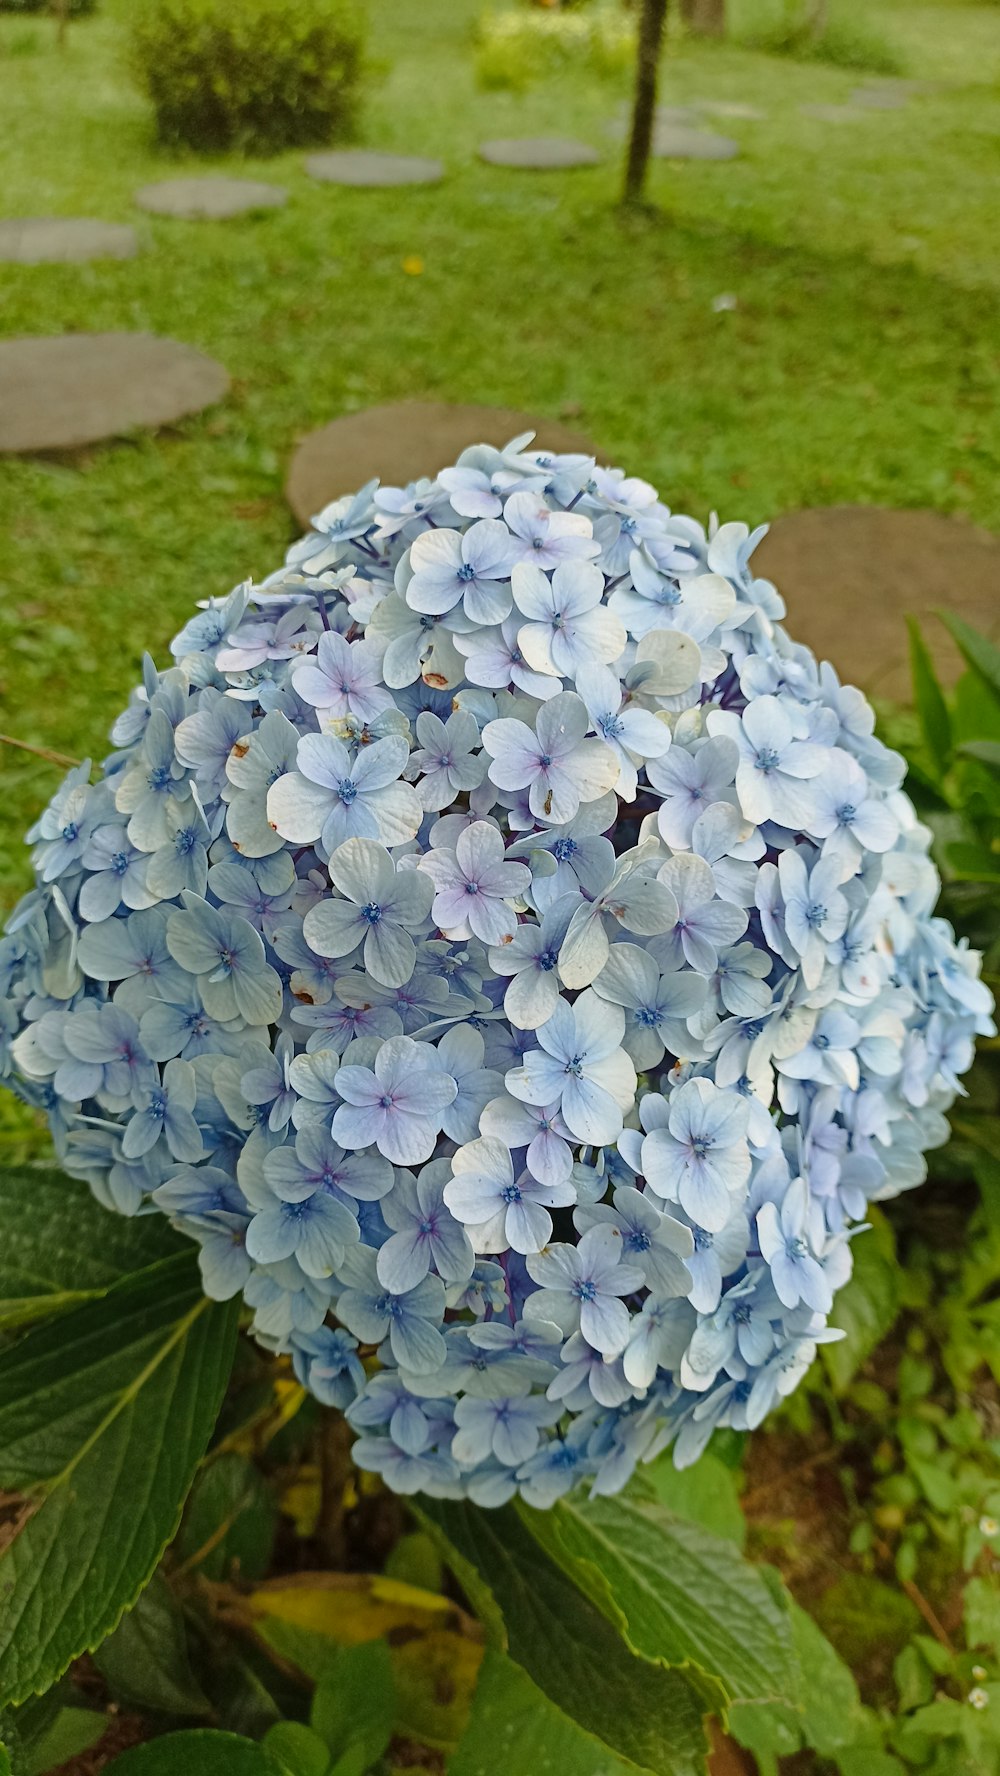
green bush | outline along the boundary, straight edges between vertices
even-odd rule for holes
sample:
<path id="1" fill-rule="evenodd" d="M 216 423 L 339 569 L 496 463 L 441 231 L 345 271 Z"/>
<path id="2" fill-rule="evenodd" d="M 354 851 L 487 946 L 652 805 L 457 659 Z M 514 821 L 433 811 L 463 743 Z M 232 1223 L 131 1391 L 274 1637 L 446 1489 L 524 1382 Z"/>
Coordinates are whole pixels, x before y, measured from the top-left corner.
<path id="1" fill-rule="evenodd" d="M 598 5 L 576 9 L 512 9 L 484 15 L 476 31 L 476 78 L 481 87 L 492 90 L 524 91 L 534 83 L 551 78 L 566 70 L 588 68 L 602 77 L 612 78 L 631 71 L 635 50 L 635 24 L 619 6 Z"/>
<path id="2" fill-rule="evenodd" d="M 804 60 L 814 60 L 856 71 L 893 76 L 901 72 L 901 58 L 889 40 L 871 20 L 865 8 L 846 0 L 842 4 L 819 5 L 816 0 L 737 0 L 732 9 L 731 37 L 745 47 Z"/>
<path id="3" fill-rule="evenodd" d="M 52 0 L 0 0 L 0 14 L 10 14 L 21 15 L 45 13 L 52 11 Z M 69 0 L 68 14 L 74 17 L 92 13 L 96 7 L 96 0 Z"/>
<path id="4" fill-rule="evenodd" d="M 208 152 L 236 149 L 260 153 L 325 143 L 350 136 L 355 122 L 363 65 L 364 23 L 352 0 L 152 0 L 137 9 L 131 37 L 131 62 L 136 77 L 152 101 L 161 142 Z"/>

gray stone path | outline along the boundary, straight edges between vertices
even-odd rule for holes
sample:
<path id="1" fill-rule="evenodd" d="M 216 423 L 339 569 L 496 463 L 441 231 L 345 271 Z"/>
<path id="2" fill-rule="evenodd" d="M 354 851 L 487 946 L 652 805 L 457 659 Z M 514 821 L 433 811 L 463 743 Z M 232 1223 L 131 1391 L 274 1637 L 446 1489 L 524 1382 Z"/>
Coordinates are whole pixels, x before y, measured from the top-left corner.
<path id="1" fill-rule="evenodd" d="M 287 202 L 288 193 L 284 188 L 263 182 L 230 178 L 219 174 L 171 179 L 145 186 L 136 193 L 135 202 L 142 208 L 153 213 L 186 219 L 219 220 L 281 207 Z"/>
<path id="2" fill-rule="evenodd" d="M 602 160 L 599 152 L 585 143 L 557 137 L 496 139 L 480 144 L 479 156 L 488 163 L 502 166 L 535 170 L 564 169 L 597 164 Z"/>
<path id="3" fill-rule="evenodd" d="M 906 702 L 911 698 L 906 614 L 916 615 L 924 626 L 937 668 L 953 684 L 962 666 L 957 652 L 933 611 L 948 608 L 995 640 L 1000 639 L 1000 537 L 932 511 L 845 506 L 798 511 L 777 519 L 752 559 L 754 571 L 776 583 L 788 607 L 787 628 L 796 640 L 807 643 L 821 659 L 831 660 L 843 682 L 851 682 L 882 698 Z"/>
<path id="4" fill-rule="evenodd" d="M 48 218 L 16 218 L 0 220 L 0 262 L 26 264 L 57 263 L 80 263 L 103 259 L 123 259 L 133 257 L 138 251 L 138 238 L 131 227 L 87 218 Z"/>
<path id="5" fill-rule="evenodd" d="M 707 130 L 661 125 L 654 130 L 652 153 L 656 158 L 714 161 L 728 160 L 737 157 L 741 152 L 739 142 Z"/>
<path id="6" fill-rule="evenodd" d="M 293 457 L 286 482 L 286 496 L 299 521 L 306 527 L 312 516 L 331 500 L 358 488 L 375 475 L 387 485 L 405 485 L 424 476 L 433 476 L 442 468 L 454 462 L 464 447 L 483 442 L 500 448 L 516 436 L 531 429 L 537 433 L 532 448 L 595 455 L 594 447 L 587 437 L 557 422 L 513 410 L 469 404 L 409 401 L 378 406 L 339 418 L 302 439 Z"/>
<path id="7" fill-rule="evenodd" d="M 444 176 L 444 167 L 440 160 L 355 150 L 325 152 L 309 156 L 304 163 L 307 173 L 317 180 L 345 186 L 386 187 L 437 183 Z"/>
<path id="8" fill-rule="evenodd" d="M 229 377 L 221 365 L 190 346 L 144 333 L 79 334 L 47 337 L 24 337 L 0 341 L 0 453 L 25 453 L 81 447 L 140 429 L 167 426 L 220 400 L 229 389 Z"/>
<path id="9" fill-rule="evenodd" d="M 716 117 L 748 121 L 762 121 L 768 116 L 767 112 L 759 107 L 740 101 L 712 100 L 702 99 L 695 102 L 699 111 Z"/>

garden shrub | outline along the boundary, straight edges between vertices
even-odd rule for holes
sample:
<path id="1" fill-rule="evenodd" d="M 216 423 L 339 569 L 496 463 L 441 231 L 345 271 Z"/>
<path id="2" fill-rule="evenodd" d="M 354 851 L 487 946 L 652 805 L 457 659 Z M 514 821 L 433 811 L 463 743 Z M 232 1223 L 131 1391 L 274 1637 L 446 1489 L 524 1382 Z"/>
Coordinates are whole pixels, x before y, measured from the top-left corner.
<path id="1" fill-rule="evenodd" d="M 51 11 L 51 0 L 0 0 L 0 15 L 5 14 L 21 15 L 47 13 Z M 96 8 L 96 0 L 69 0 L 68 12 L 71 17 L 77 17 L 93 13 Z"/>
<path id="2" fill-rule="evenodd" d="M 812 0 L 735 0 L 730 36 L 744 47 L 803 60 L 814 60 L 856 71 L 889 76 L 901 73 L 903 59 L 865 10 L 847 0 L 835 0 L 829 9 L 817 7 Z"/>
<path id="3" fill-rule="evenodd" d="M 630 72 L 635 53 L 635 28 L 633 19 L 618 6 L 601 5 L 577 10 L 512 9 L 484 15 L 476 33 L 476 74 L 479 84 L 486 89 L 520 91 L 569 70 L 589 69 L 603 77 L 614 78 Z"/>
<path id="4" fill-rule="evenodd" d="M 137 78 L 152 100 L 159 138 L 165 143 L 211 153 L 233 149 L 262 153 L 324 143 L 349 136 L 355 124 L 363 65 L 363 21 L 352 0 L 241 0 L 238 6 L 222 0 L 152 0 L 137 12 L 131 39 L 131 62 Z"/>

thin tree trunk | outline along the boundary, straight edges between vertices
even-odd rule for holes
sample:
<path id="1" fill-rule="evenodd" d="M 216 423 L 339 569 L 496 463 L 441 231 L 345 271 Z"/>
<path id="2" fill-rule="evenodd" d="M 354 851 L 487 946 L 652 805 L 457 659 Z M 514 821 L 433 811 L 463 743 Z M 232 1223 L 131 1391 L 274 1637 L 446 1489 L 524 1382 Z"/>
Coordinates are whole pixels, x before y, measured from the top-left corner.
<path id="1" fill-rule="evenodd" d="M 70 0 L 51 0 L 51 9 L 56 21 L 56 30 L 57 44 L 59 48 L 65 47 L 67 40 L 69 17 Z"/>
<path id="2" fill-rule="evenodd" d="M 658 67 L 667 8 L 667 0 L 642 0 L 639 18 L 635 90 L 623 199 L 626 204 L 638 204 L 642 198 L 652 143 L 657 93 Z"/>

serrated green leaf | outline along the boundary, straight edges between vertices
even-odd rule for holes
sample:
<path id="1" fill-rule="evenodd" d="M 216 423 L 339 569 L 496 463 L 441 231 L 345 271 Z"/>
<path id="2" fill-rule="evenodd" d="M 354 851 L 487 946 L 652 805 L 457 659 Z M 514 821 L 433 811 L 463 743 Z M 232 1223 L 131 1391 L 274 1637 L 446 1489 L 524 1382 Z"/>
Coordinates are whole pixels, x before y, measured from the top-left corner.
<path id="1" fill-rule="evenodd" d="M 971 670 L 990 691 L 1000 698 L 1000 650 L 982 634 L 952 612 L 940 608 L 936 613 L 951 635 Z"/>
<path id="2" fill-rule="evenodd" d="M 0 1558 L 0 1700 L 17 1702 L 50 1684 L 80 1652 L 97 1646 L 134 1602 L 176 1528 L 185 1495 L 208 1440 L 232 1361 L 238 1313 L 237 1303 L 216 1304 L 204 1298 L 193 1249 L 126 1278 L 102 1299 L 38 1327 L 0 1353 L 0 1485 L 8 1495 L 8 1527 Z"/>
<path id="3" fill-rule="evenodd" d="M 911 674 L 916 708 L 926 748 L 940 776 L 946 771 L 952 748 L 951 724 L 948 710 L 941 687 L 935 675 L 931 658 L 916 620 L 908 617 Z"/>
<path id="4" fill-rule="evenodd" d="M 489 1650 L 484 1660 L 468 1726 L 459 1746 L 447 1765 L 448 1776 L 495 1776 L 498 1770 L 506 1776 L 635 1776 L 635 1765 L 624 1763 L 559 1709 L 534 1685 L 522 1668 L 503 1655 Z"/>
<path id="5" fill-rule="evenodd" d="M 385 1642 L 376 1640 L 340 1650 L 330 1675 L 316 1686 L 309 1723 L 329 1748 L 337 1776 L 362 1776 L 382 1756 L 392 1735 L 395 1710 L 395 1689 L 389 1648 Z"/>
<path id="6" fill-rule="evenodd" d="M 207 1729 L 192 1729 L 166 1735 L 131 1748 L 106 1767 L 115 1776 L 286 1776 L 284 1772 L 263 1745 L 235 1734 Z"/>
<path id="7" fill-rule="evenodd" d="M 677 1469 L 669 1451 L 648 1466 L 640 1469 L 633 1483 L 635 1497 L 651 1495 L 670 1512 L 742 1547 L 745 1541 L 746 1525 L 740 1502 L 736 1471 L 709 1449 L 689 1468 Z"/>
<path id="8" fill-rule="evenodd" d="M 691 1668 L 720 1685 L 722 1705 L 736 1700 L 795 1702 L 797 1674 L 787 1596 L 769 1582 L 766 1572 L 741 1559 L 729 1544 L 645 1499 L 583 1497 L 561 1501 L 548 1513 L 517 1507 L 531 1533 L 622 1635 L 634 1653 L 652 1662 L 675 1668 Z"/>
<path id="9" fill-rule="evenodd" d="M 184 1249 L 185 1241 L 171 1229 L 162 1214 L 128 1218 L 106 1211 L 96 1201 L 87 1185 L 49 1167 L 20 1167 L 0 1172 L 0 1225 L 4 1229 L 0 1252 L 0 1329 L 10 1329 L 101 1297 L 122 1277 Z"/>
<path id="10" fill-rule="evenodd" d="M 211 1707 L 195 1678 L 190 1665 L 184 1619 L 168 1585 L 160 1575 L 155 1573 L 131 1610 L 126 1613 L 115 1630 L 94 1653 L 95 1661 L 116 1701 L 156 1713 L 185 1717 L 206 1715 Z"/>
<path id="11" fill-rule="evenodd" d="M 510 1655 L 557 1708 L 627 1765 L 661 1776 L 701 1776 L 707 1747 L 702 1720 L 702 1702 L 685 1675 L 633 1655 L 610 1622 L 572 1582 L 538 1542 L 514 1507 L 485 1511 L 465 1502 L 424 1499 L 415 1514 L 440 1544 L 445 1559 L 476 1609 L 483 1594 L 489 1599 L 490 1621 L 499 1625 Z"/>
<path id="12" fill-rule="evenodd" d="M 836 1394 L 843 1393 L 866 1358 L 892 1327 L 900 1308 L 900 1285 L 894 1238 L 890 1224 L 876 1208 L 869 1209 L 870 1230 L 859 1235 L 852 1243 L 853 1271 L 850 1280 L 837 1294 L 830 1323 L 847 1334 L 842 1341 L 822 1346 L 823 1359 Z"/>

